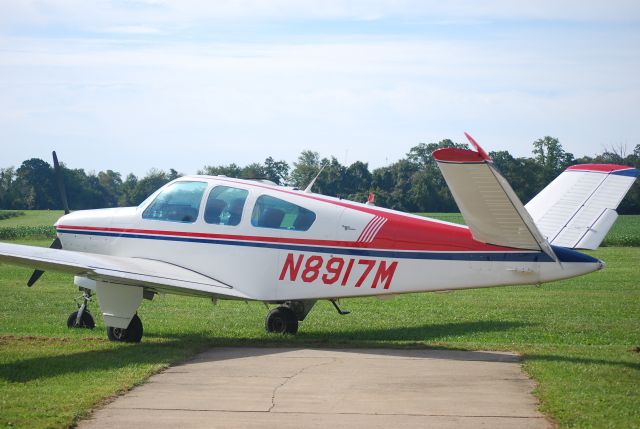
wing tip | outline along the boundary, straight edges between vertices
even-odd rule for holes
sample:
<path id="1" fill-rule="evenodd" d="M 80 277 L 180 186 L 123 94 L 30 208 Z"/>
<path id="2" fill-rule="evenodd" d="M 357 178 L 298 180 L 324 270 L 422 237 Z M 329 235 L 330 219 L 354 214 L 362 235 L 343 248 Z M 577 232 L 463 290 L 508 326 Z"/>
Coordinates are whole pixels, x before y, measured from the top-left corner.
<path id="1" fill-rule="evenodd" d="M 453 163 L 483 163 L 487 160 L 479 153 L 471 150 L 459 148 L 443 148 L 437 150 L 432 153 L 433 158 L 438 162 Z"/>

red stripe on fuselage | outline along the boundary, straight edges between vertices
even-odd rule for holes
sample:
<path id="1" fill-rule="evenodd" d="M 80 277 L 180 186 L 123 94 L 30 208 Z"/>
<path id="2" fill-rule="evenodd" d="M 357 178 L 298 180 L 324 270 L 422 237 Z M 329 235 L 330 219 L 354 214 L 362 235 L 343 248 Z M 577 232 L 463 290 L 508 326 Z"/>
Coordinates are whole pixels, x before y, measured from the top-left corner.
<path id="1" fill-rule="evenodd" d="M 158 230 L 123 228 L 98 227 L 71 225 L 58 225 L 57 229 L 89 231 L 136 234 L 159 235 L 182 237 L 218 239 L 229 240 L 267 242 L 315 245 L 319 245 L 341 247 L 367 247 L 358 243 L 349 241 L 327 240 L 317 240 L 275 237 L 238 235 L 228 234 L 217 234 L 198 232 L 175 231 L 167 230 Z"/>
<path id="2" fill-rule="evenodd" d="M 129 234 L 144 234 L 154 236 L 188 237 L 243 241 L 265 242 L 291 244 L 338 247 L 402 250 L 443 251 L 512 251 L 516 249 L 495 246 L 478 242 L 471 238 L 468 229 L 450 226 L 439 233 L 426 231 L 417 231 L 407 234 L 407 229 L 392 225 L 387 234 L 381 234 L 391 222 L 387 222 L 377 238 L 372 242 L 306 239 L 260 236 L 224 234 L 217 234 L 198 232 L 125 228 L 99 227 L 59 224 L 57 228 L 71 233 L 75 230 Z M 420 241 L 420 236 L 424 239 L 430 241 Z"/>

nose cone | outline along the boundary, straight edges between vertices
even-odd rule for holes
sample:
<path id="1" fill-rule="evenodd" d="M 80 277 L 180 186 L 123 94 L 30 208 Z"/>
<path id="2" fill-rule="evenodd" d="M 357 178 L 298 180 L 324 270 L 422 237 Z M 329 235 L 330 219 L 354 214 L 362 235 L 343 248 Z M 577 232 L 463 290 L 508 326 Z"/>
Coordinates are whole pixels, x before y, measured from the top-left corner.
<path id="1" fill-rule="evenodd" d="M 54 223 L 54 227 L 56 227 L 56 229 L 59 225 L 63 225 L 65 223 L 65 219 L 67 219 L 70 215 L 71 214 L 66 214 L 62 216 Z"/>
<path id="2" fill-rule="evenodd" d="M 60 217 L 54 224 L 55 228 L 61 225 L 67 225 L 77 223 L 77 220 L 82 219 L 82 213 L 85 211 L 77 211 L 66 214 Z"/>

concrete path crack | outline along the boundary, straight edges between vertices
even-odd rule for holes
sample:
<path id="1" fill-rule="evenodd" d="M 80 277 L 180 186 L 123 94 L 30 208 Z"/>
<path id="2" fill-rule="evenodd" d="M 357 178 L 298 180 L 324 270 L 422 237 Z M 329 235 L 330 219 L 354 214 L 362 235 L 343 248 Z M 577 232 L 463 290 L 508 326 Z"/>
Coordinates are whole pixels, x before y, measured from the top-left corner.
<path id="1" fill-rule="evenodd" d="M 267 412 L 271 412 L 276 404 L 276 398 L 277 392 L 292 380 L 300 375 L 309 369 L 334 363 L 337 361 L 337 358 L 328 358 L 329 360 L 325 362 L 313 364 L 302 368 L 292 375 L 288 377 L 285 377 L 284 381 L 278 385 L 273 389 L 271 401 L 271 405 Z"/>

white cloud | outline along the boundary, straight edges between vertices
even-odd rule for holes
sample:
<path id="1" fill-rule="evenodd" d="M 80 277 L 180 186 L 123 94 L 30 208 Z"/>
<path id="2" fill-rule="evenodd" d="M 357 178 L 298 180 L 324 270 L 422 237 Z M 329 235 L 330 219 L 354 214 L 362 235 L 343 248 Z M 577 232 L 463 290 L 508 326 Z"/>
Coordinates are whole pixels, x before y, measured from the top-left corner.
<path id="1" fill-rule="evenodd" d="M 129 34 L 148 35 L 152 35 L 159 34 L 160 30 L 156 28 L 145 26 L 135 26 L 120 26 L 108 28 L 106 30 L 107 33 Z"/>
<path id="2" fill-rule="evenodd" d="M 285 37 L 260 43 L 242 39 L 173 37 L 167 26 L 184 32 L 206 19 L 246 25 L 249 20 L 279 20 L 291 25 L 307 19 L 372 19 L 421 16 L 439 20 L 553 19 L 619 21 L 638 19 L 635 2 L 587 6 L 573 2 L 421 2 L 271 1 L 213 2 L 183 1 L 93 2 L 77 1 L 3 3 L 0 21 L 15 34 L 0 38 L 0 65 L 3 71 L 0 94 L 0 140 L 14 143 L 3 154 L 3 163 L 16 163 L 33 156 L 46 156 L 54 144 L 68 164 L 97 170 L 106 168 L 143 173 L 151 167 L 174 168 L 189 173 L 207 164 L 256 162 L 270 155 L 292 161 L 306 147 L 342 159 L 347 150 L 350 162 L 359 159 L 378 166 L 398 158 L 419 142 L 451 138 L 462 141 L 462 130 L 471 131 L 488 150 L 508 149 L 519 155 L 529 154 L 531 141 L 547 134 L 560 137 L 566 148 L 578 155 L 597 152 L 604 145 L 636 138 L 639 130 L 633 114 L 640 98 L 640 62 L 637 30 L 604 30 L 599 25 L 576 29 L 519 28 L 512 20 L 505 28 L 497 26 L 491 36 L 458 34 L 460 25 L 444 25 L 437 36 L 397 36 L 386 34 L 351 36 L 332 32 L 330 25 L 323 36 L 289 40 Z M 45 37 L 32 28 L 49 26 L 63 34 Z M 68 28 L 95 32 L 88 36 Z"/>
<path id="3" fill-rule="evenodd" d="M 16 2 L 3 2 L 0 8 L 0 24 L 4 27 L 15 27 L 21 25 L 56 25 L 84 30 L 124 27 L 145 27 L 156 28 L 163 26 L 173 29 L 185 29 L 202 22 L 262 20 L 284 22 L 295 20 L 371 20 L 404 18 L 409 19 L 424 19 L 445 22 L 466 22 L 474 20 L 519 20 L 619 22 L 637 22 L 640 18 L 640 4 L 634 0 L 616 0 L 604 2 L 587 2 L 580 0 L 543 0 L 533 1 L 487 0 L 448 1 L 434 0 L 381 0 L 375 1 L 329 0 L 320 2 L 313 0 L 240 0 L 223 2 L 204 0 L 160 0 L 156 1 L 134 0 L 91 1 L 85 0 L 25 0 Z"/>

